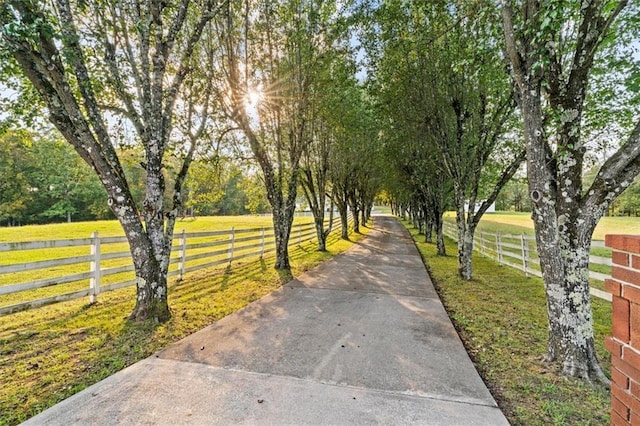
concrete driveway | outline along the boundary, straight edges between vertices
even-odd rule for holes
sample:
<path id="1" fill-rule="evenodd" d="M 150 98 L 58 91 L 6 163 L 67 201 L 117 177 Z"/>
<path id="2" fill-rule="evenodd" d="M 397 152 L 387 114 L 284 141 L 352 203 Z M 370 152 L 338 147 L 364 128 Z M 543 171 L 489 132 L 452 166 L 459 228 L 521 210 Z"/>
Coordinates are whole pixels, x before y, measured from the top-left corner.
<path id="1" fill-rule="evenodd" d="M 508 423 L 477 373 L 445 312 L 410 236 L 396 218 L 377 216 L 370 234 L 354 247 L 243 309 L 90 387 L 29 420 L 26 424 L 49 425 L 89 424 L 94 425 L 227 425 L 231 424 L 274 425 L 412 424 L 419 425 L 504 425 Z"/>

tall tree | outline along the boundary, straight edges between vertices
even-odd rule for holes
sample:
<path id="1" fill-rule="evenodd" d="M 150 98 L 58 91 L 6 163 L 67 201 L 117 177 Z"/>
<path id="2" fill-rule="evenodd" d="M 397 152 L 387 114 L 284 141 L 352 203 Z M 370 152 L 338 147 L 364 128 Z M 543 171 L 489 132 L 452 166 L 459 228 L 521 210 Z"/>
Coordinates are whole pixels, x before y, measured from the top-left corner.
<path id="1" fill-rule="evenodd" d="M 5 221 L 9 225 L 21 223 L 27 212 L 32 196 L 31 186 L 29 180 L 30 171 L 33 167 L 33 161 L 30 161 L 30 146 L 32 142 L 31 135 L 24 131 L 20 132 L 7 131 L 0 134 L 0 223 Z"/>
<path id="2" fill-rule="evenodd" d="M 281 2 L 273 2 L 253 0 L 237 0 L 227 2 L 224 17 L 218 20 L 219 29 L 225 40 L 223 45 L 224 69 L 227 79 L 225 92 L 229 117 L 243 133 L 262 172 L 268 200 L 272 210 L 276 249 L 275 269 L 290 269 L 288 243 L 295 210 L 302 154 L 310 143 L 308 127 L 310 108 L 310 91 L 314 69 L 320 57 L 318 44 L 322 39 L 320 14 L 322 0 L 288 0 Z"/>
<path id="3" fill-rule="evenodd" d="M 326 240 L 333 226 L 333 203 L 329 201 L 331 161 L 335 159 L 331 154 L 338 142 L 339 134 L 343 128 L 343 113 L 347 107 L 349 100 L 345 99 L 345 94 L 355 87 L 354 69 L 351 52 L 348 46 L 348 34 L 342 14 L 337 8 L 337 1 L 325 1 L 318 13 L 321 17 L 324 30 L 322 42 L 319 46 L 320 58 L 316 65 L 310 89 L 310 104 L 308 132 L 310 140 L 301 160 L 300 184 L 305 198 L 313 215 L 319 251 L 326 251 Z M 329 203 L 329 221 L 325 223 L 326 211 Z"/>
<path id="4" fill-rule="evenodd" d="M 171 317 L 167 301 L 167 273 L 175 220 L 181 199 L 181 186 L 191 158 L 186 157 L 176 182 L 172 208 L 165 209 L 164 155 L 170 147 L 176 104 L 180 103 L 184 81 L 194 76 L 193 70 L 200 64 L 197 46 L 204 29 L 217 10 L 216 0 L 207 0 L 198 4 L 185 0 L 118 1 L 114 0 L 96 1 L 55 0 L 49 3 L 35 0 L 7 0 L 0 5 L 0 21 L 3 58 L 14 60 L 4 71 L 17 71 L 26 76 L 46 105 L 50 120 L 79 154 L 97 173 L 108 194 L 108 204 L 122 226 L 129 242 L 136 274 L 136 304 L 130 319 L 164 321 Z M 135 136 L 144 149 L 145 193 L 142 212 L 137 209 L 116 150 L 116 140 L 109 127 L 109 119 L 114 113 L 125 117 L 133 130 L 127 137 Z M 105 107 L 112 111 L 111 115 L 105 113 Z"/>
<path id="5" fill-rule="evenodd" d="M 502 1 L 502 14 L 506 55 L 510 65 L 522 117 L 527 151 L 527 173 L 537 245 L 546 291 L 549 323 L 548 360 L 560 362 L 564 374 L 585 378 L 590 381 L 608 383 L 595 356 L 592 312 L 590 303 L 588 263 L 592 233 L 598 221 L 613 201 L 633 180 L 640 171 L 640 120 L 637 115 L 620 146 L 602 165 L 593 182 L 588 188 L 583 188 L 583 163 L 590 146 L 584 135 L 583 121 L 591 74 L 598 61 L 609 59 L 598 56 L 607 43 L 621 43 L 623 31 L 638 31 L 637 15 L 638 5 L 629 5 L 629 1 L 585 0 L 580 1 L 526 0 L 520 2 Z"/>
<path id="6" fill-rule="evenodd" d="M 89 210 L 94 203 L 101 203 L 106 207 L 106 195 L 101 187 L 95 188 L 99 182 L 96 175 L 92 173 L 90 167 L 77 156 L 72 147 L 58 137 L 51 140 L 51 136 L 58 136 L 52 131 L 51 135 L 35 138 L 31 147 L 32 171 L 30 175 L 31 187 L 30 191 L 33 198 L 33 205 L 31 216 L 32 220 L 49 222 L 64 220 L 71 222 L 72 218 L 76 220 L 84 220 L 93 218 Z"/>

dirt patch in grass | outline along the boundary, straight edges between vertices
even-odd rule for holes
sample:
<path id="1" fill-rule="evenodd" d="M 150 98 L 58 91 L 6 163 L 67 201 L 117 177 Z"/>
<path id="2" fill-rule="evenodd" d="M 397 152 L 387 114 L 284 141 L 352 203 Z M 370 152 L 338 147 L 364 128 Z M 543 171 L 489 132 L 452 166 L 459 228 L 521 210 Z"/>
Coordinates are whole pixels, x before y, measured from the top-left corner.
<path id="1" fill-rule="evenodd" d="M 352 235 L 350 243 L 331 235 L 327 252 L 317 252 L 312 242 L 290 249 L 291 273 L 280 273 L 273 269 L 273 258 L 250 262 L 235 262 L 231 268 L 208 269 L 188 274 L 182 282 L 171 281 L 169 288 L 169 302 L 172 313 L 172 319 L 163 325 L 151 322 L 135 323 L 125 320 L 135 304 L 135 289 L 127 288 L 101 294 L 99 303 L 88 305 L 85 300 L 65 302 L 2 317 L 0 323 L 0 415 L 0 426 L 17 424 L 89 386 L 142 359 L 170 344 L 236 311 L 276 289 L 292 278 L 352 246 L 362 235 Z"/>
<path id="2" fill-rule="evenodd" d="M 474 280 L 465 282 L 457 277 L 456 246 L 451 240 L 447 241 L 448 257 L 437 256 L 433 244 L 424 244 L 411 225 L 404 223 L 412 234 L 429 270 L 435 286 L 476 367 L 510 422 L 514 425 L 609 425 L 609 391 L 602 388 L 594 388 L 580 381 L 560 375 L 556 365 L 543 361 L 548 336 L 545 298 L 542 280 L 534 277 L 526 278 L 523 273 L 478 255 L 474 255 Z M 611 334 L 611 303 L 595 298 L 592 302 L 597 355 L 608 375 L 610 368 L 610 357 L 604 346 L 604 338 Z"/>

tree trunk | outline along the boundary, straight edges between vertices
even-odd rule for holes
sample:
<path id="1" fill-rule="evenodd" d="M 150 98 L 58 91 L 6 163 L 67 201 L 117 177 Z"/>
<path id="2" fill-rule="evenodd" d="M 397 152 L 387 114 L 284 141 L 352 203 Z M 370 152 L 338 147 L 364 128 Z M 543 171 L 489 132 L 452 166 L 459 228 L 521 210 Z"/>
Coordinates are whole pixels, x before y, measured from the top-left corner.
<path id="1" fill-rule="evenodd" d="M 274 267 L 279 270 L 290 269 L 290 263 L 288 249 L 289 238 L 290 236 L 293 219 L 293 214 L 287 214 L 287 212 L 282 212 L 278 209 L 274 209 L 273 216 L 276 250 L 276 259 Z"/>
<path id="2" fill-rule="evenodd" d="M 140 321 L 151 319 L 156 322 L 164 322 L 171 318 L 171 314 L 168 306 L 167 293 L 167 274 L 153 256 L 146 256 L 143 262 L 136 262 L 136 303 L 133 311 L 128 318 L 135 321 Z M 137 250 L 132 244 L 132 251 Z"/>
<path id="3" fill-rule="evenodd" d="M 353 230 L 354 232 L 359 234 L 360 233 L 360 229 L 359 210 L 357 201 L 355 200 L 355 196 L 351 196 L 349 202 L 349 206 L 351 210 L 353 218 Z"/>
<path id="4" fill-rule="evenodd" d="M 466 280 L 470 280 L 472 276 L 471 250 L 473 249 L 473 240 L 468 241 L 467 234 L 467 219 L 465 209 L 465 198 L 464 190 L 460 188 L 458 183 L 455 183 L 456 224 L 457 232 L 458 271 L 458 276 Z M 468 209 L 473 208 L 469 204 Z"/>
<path id="5" fill-rule="evenodd" d="M 434 226 L 433 225 L 433 221 L 431 220 L 427 217 L 425 227 L 425 242 L 428 243 L 433 243 L 433 230 Z"/>
<path id="6" fill-rule="evenodd" d="M 359 215 L 357 211 L 355 212 L 353 212 L 353 231 L 358 234 L 360 233 L 360 224 Z"/>
<path id="7" fill-rule="evenodd" d="M 336 203 L 339 212 L 341 224 L 341 238 L 348 241 L 349 240 L 348 223 L 348 212 L 346 204 L 339 202 Z"/>
<path id="8" fill-rule="evenodd" d="M 457 243 L 458 255 L 458 276 L 467 281 L 472 279 L 473 270 L 472 259 L 474 243 L 474 235 L 476 227 L 474 219 L 474 205 L 475 197 L 473 194 L 467 207 L 468 211 L 465 211 L 465 201 L 464 192 L 461 192 L 456 195 L 456 206 Z"/>
<path id="9" fill-rule="evenodd" d="M 443 223 L 442 213 L 436 216 L 435 226 L 437 235 L 436 233 L 437 242 L 436 240 L 437 250 L 437 254 L 441 256 L 446 256 L 446 248 L 444 240 Z"/>
<path id="10" fill-rule="evenodd" d="M 474 237 L 475 227 L 467 222 L 464 225 L 463 236 L 459 234 L 458 253 L 458 275 L 465 280 L 472 280 L 472 258 L 474 243 Z M 462 238 L 462 242 L 460 245 L 460 238 Z"/>
<path id="11" fill-rule="evenodd" d="M 143 226 L 131 197 L 117 197 L 121 192 L 115 187 L 107 186 L 109 196 L 108 204 L 121 224 L 128 240 L 134 266 L 136 283 L 136 304 L 128 319 L 139 321 L 150 319 L 156 322 L 165 322 L 171 317 L 167 297 L 167 274 L 170 252 L 167 253 L 165 245 L 161 244 L 160 247 L 165 247 L 165 251 L 157 251 L 151 242 L 149 228 L 151 224 L 147 223 L 147 231 Z"/>
<path id="12" fill-rule="evenodd" d="M 568 228 L 559 222 L 556 211 L 557 199 L 555 180 L 548 167 L 540 167 L 541 164 L 552 164 L 542 136 L 543 132 L 542 113 L 539 94 L 535 87 L 521 94 L 525 136 L 527 143 L 527 172 L 533 211 L 532 216 L 535 228 L 537 247 L 546 293 L 549 324 L 549 334 L 547 360 L 560 362 L 564 374 L 595 382 L 609 383 L 595 356 L 593 322 L 591 310 L 588 275 L 588 266 L 590 243 L 587 239 L 579 240 L 576 235 L 569 235 Z"/>
<path id="13" fill-rule="evenodd" d="M 326 240 L 328 233 L 325 232 L 324 225 L 324 214 L 318 216 L 314 216 L 314 221 L 317 239 L 318 241 L 318 251 L 325 252 L 326 250 Z"/>

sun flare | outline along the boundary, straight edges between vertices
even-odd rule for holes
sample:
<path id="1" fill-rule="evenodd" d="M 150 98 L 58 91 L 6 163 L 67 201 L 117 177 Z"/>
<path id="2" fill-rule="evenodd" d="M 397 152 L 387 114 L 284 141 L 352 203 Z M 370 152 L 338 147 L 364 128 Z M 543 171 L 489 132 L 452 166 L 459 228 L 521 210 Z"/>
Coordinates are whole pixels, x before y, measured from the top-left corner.
<path id="1" fill-rule="evenodd" d="M 245 102 L 248 108 L 256 108 L 263 99 L 264 95 L 260 86 L 256 87 L 258 88 L 253 88 L 249 89 L 245 97 Z"/>

